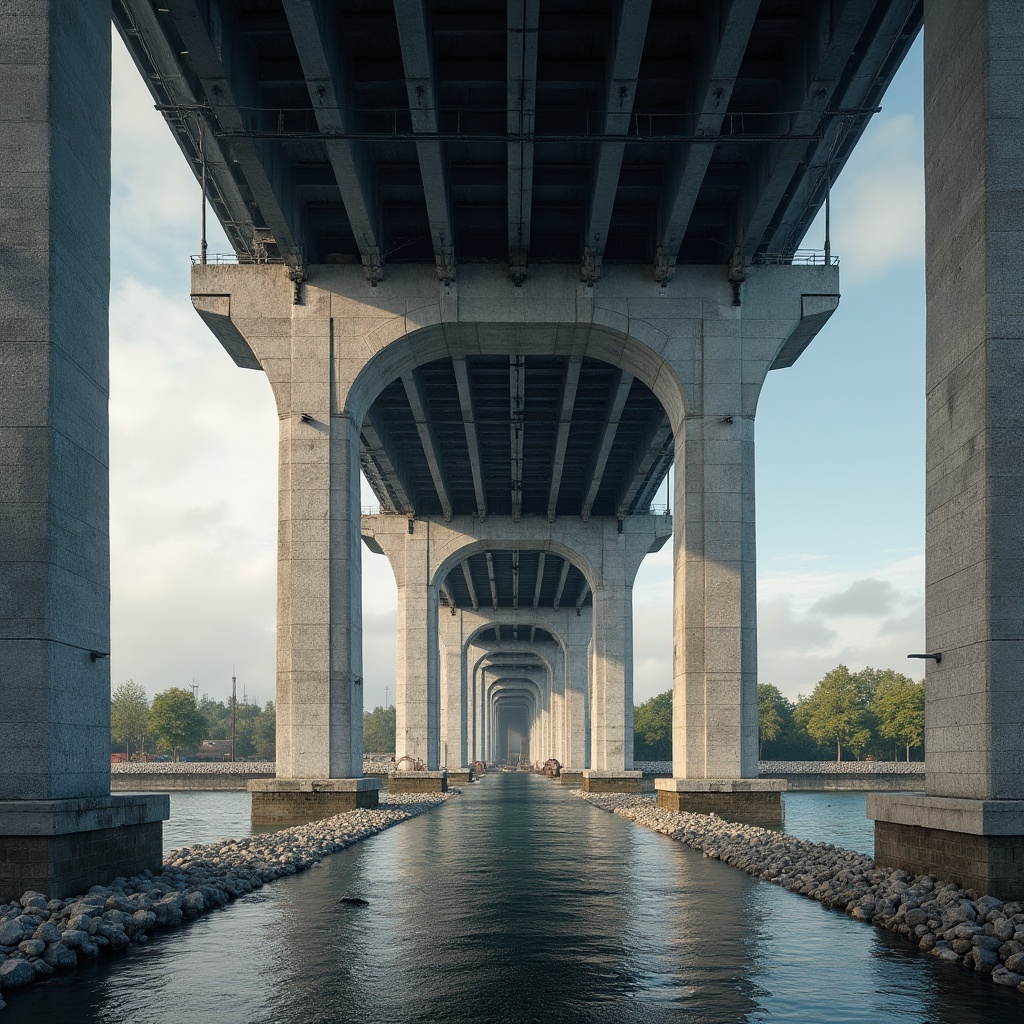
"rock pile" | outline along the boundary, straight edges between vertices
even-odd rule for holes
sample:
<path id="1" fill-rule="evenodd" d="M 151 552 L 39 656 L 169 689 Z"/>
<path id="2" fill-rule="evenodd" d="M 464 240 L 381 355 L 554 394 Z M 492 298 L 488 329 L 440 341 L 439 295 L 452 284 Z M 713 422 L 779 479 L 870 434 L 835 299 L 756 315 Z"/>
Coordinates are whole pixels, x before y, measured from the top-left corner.
<path id="1" fill-rule="evenodd" d="M 716 816 L 670 811 L 657 807 L 652 797 L 622 794 L 596 795 L 575 791 L 592 804 L 679 841 L 708 856 L 846 913 L 851 917 L 903 935 L 928 954 L 990 976 L 994 983 L 1024 991 L 1024 904 L 975 893 L 929 875 L 914 876 L 875 865 L 873 858 L 827 844 L 815 843 L 759 827 L 724 821 Z"/>
<path id="2" fill-rule="evenodd" d="M 154 774 L 211 775 L 239 774 L 248 775 L 274 775 L 277 767 L 273 762 L 129 762 L 110 764 L 111 774 L 138 775 Z"/>
<path id="3" fill-rule="evenodd" d="M 17 903 L 0 904 L 0 992 L 20 988 L 79 962 L 144 941 L 156 929 L 174 927 L 254 891 L 269 881 L 305 870 L 329 855 L 420 814 L 459 793 L 455 789 L 443 794 L 416 794 L 415 800 L 404 799 L 408 794 L 383 796 L 380 807 L 347 812 L 328 819 L 275 832 L 178 849 L 168 855 L 159 871 L 113 880 L 108 886 L 94 886 L 87 894 L 64 900 L 48 900 L 45 894 L 27 891 Z"/>

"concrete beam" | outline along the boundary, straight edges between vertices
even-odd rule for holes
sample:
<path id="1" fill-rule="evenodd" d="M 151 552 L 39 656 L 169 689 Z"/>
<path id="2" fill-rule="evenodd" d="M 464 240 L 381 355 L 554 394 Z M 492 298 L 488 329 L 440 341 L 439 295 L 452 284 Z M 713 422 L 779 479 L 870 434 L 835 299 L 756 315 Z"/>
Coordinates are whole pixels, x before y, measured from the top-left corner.
<path id="1" fill-rule="evenodd" d="M 520 285 L 525 279 L 530 244 L 534 151 L 533 135 L 536 100 L 536 86 L 539 12 L 540 0 L 509 0 L 507 7 L 507 133 L 517 141 L 509 141 L 507 149 L 508 240 L 510 276 L 515 284 Z"/>
<path id="2" fill-rule="evenodd" d="M 393 0 L 403 61 L 413 132 L 436 135 L 439 130 L 436 80 L 428 4 L 423 0 Z M 416 145 L 438 277 L 446 285 L 455 279 L 454 231 L 452 225 L 445 156 L 442 144 L 435 140 L 418 141 Z"/>
<path id="3" fill-rule="evenodd" d="M 452 505 L 446 482 L 440 455 L 440 448 L 435 438 L 431 421 L 428 415 L 426 398 L 418 371 L 414 369 L 405 373 L 401 377 L 435 488 L 442 507 L 444 518 L 449 522 L 452 517 Z"/>
<path id="4" fill-rule="evenodd" d="M 806 160 L 809 146 L 806 136 L 818 130 L 857 43 L 878 0 L 847 0 L 841 6 L 822 4 L 813 8 L 818 19 L 814 32 L 808 32 L 806 59 L 790 63 L 790 79 L 783 90 L 780 119 L 787 134 L 805 137 L 769 143 L 764 160 L 753 160 L 740 198 L 736 237 L 736 264 L 747 264 L 760 245 L 801 164 Z"/>
<path id="5" fill-rule="evenodd" d="M 718 0 L 705 4 L 704 42 L 699 51 L 701 58 L 693 93 L 697 115 L 693 135 L 710 137 L 708 143 L 690 143 L 672 165 L 664 193 L 659 242 L 654 273 L 657 281 L 666 282 L 674 276 L 677 257 L 717 142 L 739 70 L 760 5 L 760 0 Z"/>
<path id="6" fill-rule="evenodd" d="M 492 607 L 496 610 L 499 608 L 496 583 L 492 552 L 488 550 L 485 554 L 490 587 L 492 600 Z"/>
<path id="7" fill-rule="evenodd" d="M 283 149 L 271 149 L 271 142 L 244 137 L 244 133 L 250 129 L 252 116 L 259 117 L 262 101 L 255 55 L 244 46 L 234 28 L 234 8 L 223 0 L 209 0 L 201 5 L 197 0 L 166 0 L 166 6 L 173 19 L 191 64 L 203 87 L 206 100 L 222 131 L 236 133 L 227 144 L 228 154 L 244 177 L 252 196 L 251 207 L 259 211 L 260 217 L 253 217 L 255 246 L 276 247 L 282 259 L 298 280 L 303 276 L 305 217 L 299 191 L 295 188 L 291 163 Z M 214 24 L 218 27 L 216 41 L 210 31 Z M 252 113 L 243 116 L 242 108 L 248 108 Z"/>
<path id="8" fill-rule="evenodd" d="M 591 588 L 589 583 L 585 579 L 578 595 L 575 605 L 577 613 L 579 615 L 590 593 Z"/>
<path id="9" fill-rule="evenodd" d="M 570 567 L 570 561 L 563 559 L 563 563 L 562 568 L 553 602 L 553 609 L 557 611 L 561 602 L 566 581 Z"/>
<path id="10" fill-rule="evenodd" d="M 543 551 L 538 554 L 538 565 L 533 600 L 533 608 L 538 609 L 540 600 L 544 575 L 546 554 Z M 531 640 L 534 638 L 531 633 Z"/>
<path id="11" fill-rule="evenodd" d="M 525 359 L 522 355 L 509 356 L 510 390 L 510 418 L 512 518 L 516 523 L 520 520 L 522 512 L 522 479 L 523 475 L 525 380 L 526 376 Z"/>
<path id="12" fill-rule="evenodd" d="M 647 32 L 651 0 L 619 0 L 618 11 L 610 53 L 602 129 L 605 136 L 628 135 L 638 76 Z M 624 142 L 603 141 L 599 146 L 592 174 L 584 252 L 581 263 L 581 278 L 590 285 L 599 278 L 614 204 L 625 146 Z"/>
<path id="13" fill-rule="evenodd" d="M 351 77 L 340 42 L 341 31 L 335 6 L 320 0 L 282 0 L 320 131 L 324 135 L 343 134 L 356 128 L 351 113 L 358 105 L 354 98 L 350 82 Z M 356 242 L 367 279 L 373 285 L 384 277 L 375 170 L 371 151 L 367 143 L 327 138 L 324 143 Z"/>
<path id="14" fill-rule="evenodd" d="M 461 563 L 461 568 L 467 587 L 470 597 L 473 610 L 478 612 L 479 608 L 478 597 L 471 573 L 468 558 Z"/>
<path id="15" fill-rule="evenodd" d="M 513 598 L 513 609 L 519 609 L 519 603 L 520 564 L 518 550 L 514 550 L 512 557 L 512 572 L 513 578 L 512 582 Z"/>
<path id="16" fill-rule="evenodd" d="M 478 516 L 482 518 L 487 515 L 487 503 L 483 480 L 483 474 L 478 433 L 466 359 L 464 356 L 455 356 L 452 361 L 457 385 L 466 440 L 473 480 Z"/>
<path id="17" fill-rule="evenodd" d="M 614 442 L 622 412 L 634 380 L 633 375 L 625 371 L 617 370 L 609 391 L 609 399 L 604 427 L 601 438 L 596 449 L 590 475 L 590 479 L 581 510 L 581 517 L 587 522 L 600 487 L 609 455 Z"/>
<path id="18" fill-rule="evenodd" d="M 377 467 L 377 475 L 383 489 L 379 490 L 370 482 L 383 507 L 389 506 L 395 511 L 408 515 L 415 515 L 414 493 L 407 484 L 404 469 L 390 441 L 387 427 L 371 410 L 363 421 L 361 432 L 362 454 Z"/>
<path id="19" fill-rule="evenodd" d="M 560 409 L 552 465 L 547 517 L 550 522 L 554 522 L 569 435 L 582 363 L 582 357 L 570 356 L 567 361 L 563 379 Z"/>

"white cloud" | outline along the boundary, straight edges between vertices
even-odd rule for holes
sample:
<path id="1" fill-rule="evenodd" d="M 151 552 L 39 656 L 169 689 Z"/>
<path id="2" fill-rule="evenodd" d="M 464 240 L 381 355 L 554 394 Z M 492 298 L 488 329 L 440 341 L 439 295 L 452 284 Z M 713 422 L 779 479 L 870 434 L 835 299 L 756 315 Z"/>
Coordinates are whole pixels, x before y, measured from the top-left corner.
<path id="1" fill-rule="evenodd" d="M 840 258 L 844 280 L 863 282 L 883 275 L 897 263 L 908 260 L 923 261 L 924 232 L 923 119 L 905 113 L 891 116 L 881 114 L 874 117 L 832 189 L 831 232 L 832 251 Z M 823 212 L 810 228 L 803 245 L 815 248 L 821 248 L 824 229 Z"/>

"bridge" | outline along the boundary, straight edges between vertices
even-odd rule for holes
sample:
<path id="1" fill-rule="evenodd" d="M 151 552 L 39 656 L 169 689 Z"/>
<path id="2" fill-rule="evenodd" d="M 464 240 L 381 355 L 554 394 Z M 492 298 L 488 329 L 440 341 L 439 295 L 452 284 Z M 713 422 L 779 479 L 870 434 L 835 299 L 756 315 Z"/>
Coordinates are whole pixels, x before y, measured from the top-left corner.
<path id="1" fill-rule="evenodd" d="M 643 556 L 672 540 L 674 570 L 674 778 L 658 782 L 661 805 L 771 823 L 782 815 L 778 781 L 757 779 L 754 440 L 756 403 L 767 374 L 791 366 L 839 305 L 839 270 L 826 232 L 822 251 L 801 250 L 802 239 L 925 22 L 929 294 L 928 793 L 873 802 L 879 860 L 1001 891 L 1024 892 L 1024 813 L 1017 720 L 1020 578 L 1018 430 L 1019 300 L 1004 273 L 1018 228 L 1012 15 L 996 2 L 818 0 L 437 0 L 337 0 L 91 0 L 47 14 L 20 0 L 1 20 L 3 95 L 26 97 L 2 127 L 24 170 L 0 183 L 4 207 L 18 211 L 0 304 L 13 331 L 0 391 L 11 422 L 0 505 L 14 542 L 2 549 L 0 679 L 18 770 L 0 781 L 0 859 L 13 878 L 55 892 L 88 883 L 39 866 L 101 830 L 116 870 L 152 855 L 162 810 L 153 799 L 110 797 L 106 762 L 109 667 L 106 447 L 109 27 L 111 17 L 235 251 L 195 255 L 191 302 L 238 367 L 265 373 L 279 409 L 278 779 L 253 787 L 254 819 L 300 821 L 377 801 L 376 782 L 361 777 L 362 669 L 360 594 L 363 550 L 387 556 L 398 582 L 397 753 L 425 766 L 425 780 L 507 751 L 509 730 L 523 736 L 532 757 L 556 756 L 595 789 L 636 785 L 632 761 L 632 585 Z M 364 475 L 380 505 L 365 515 L 358 496 Z"/>

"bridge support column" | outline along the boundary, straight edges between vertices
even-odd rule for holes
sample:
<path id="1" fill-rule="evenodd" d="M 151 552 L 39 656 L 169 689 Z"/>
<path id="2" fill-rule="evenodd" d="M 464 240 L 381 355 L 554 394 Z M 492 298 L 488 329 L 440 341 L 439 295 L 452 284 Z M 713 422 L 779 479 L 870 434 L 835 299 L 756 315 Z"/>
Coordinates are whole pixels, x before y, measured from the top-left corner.
<path id="1" fill-rule="evenodd" d="M 34 888 L 55 899 L 83 892 L 92 885 L 159 866 L 162 859 L 162 821 L 168 817 L 167 796 L 111 796 L 109 766 L 110 699 L 108 437 L 108 341 L 110 137 L 110 4 L 99 0 L 57 5 L 13 0 L 0 18 L 0 207 L 4 212 L 3 243 L 0 247 L 0 730 L 4 736 L 0 781 L 0 904 Z"/>
<path id="2" fill-rule="evenodd" d="M 1024 900 L 1024 632 L 1024 459 L 1024 319 L 1021 315 L 1020 240 L 1024 233 L 1020 140 L 1024 124 L 1018 95 L 1024 44 L 1017 7 L 988 0 L 970 4 L 933 0 L 925 3 L 925 154 L 927 294 L 927 463 L 926 650 L 942 657 L 927 664 L 926 711 L 926 793 L 869 796 L 867 814 L 875 820 L 875 856 L 880 864 L 928 873 L 1002 899 Z"/>
<path id="3" fill-rule="evenodd" d="M 442 608 L 439 617 L 439 630 L 441 634 L 442 696 L 440 719 L 441 725 L 441 763 L 450 773 L 468 771 L 472 763 L 469 753 L 469 742 L 467 716 L 466 646 L 464 636 L 464 614 L 456 609 L 453 616 L 450 609 Z"/>
<path id="4" fill-rule="evenodd" d="M 277 779 L 250 782 L 254 824 L 299 824 L 378 802 L 379 780 L 362 777 L 363 670 L 362 665 L 360 495 L 360 415 L 348 411 L 340 399 L 362 366 L 349 358 L 349 321 L 331 315 L 330 296 L 307 288 L 302 302 L 295 302 L 295 286 L 282 266 L 193 267 L 193 306 L 240 366 L 264 370 L 275 395 L 279 418 L 279 491 L 277 665 Z"/>

